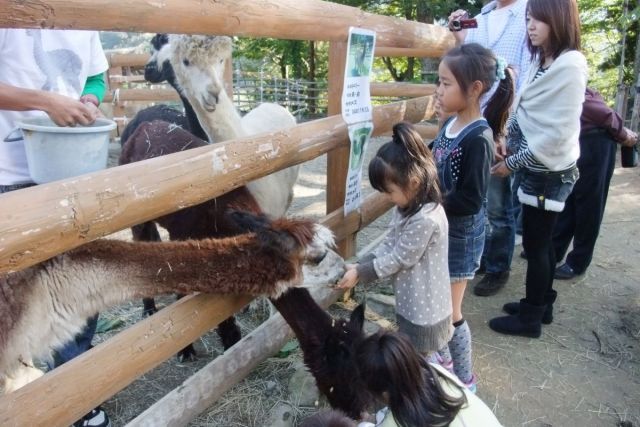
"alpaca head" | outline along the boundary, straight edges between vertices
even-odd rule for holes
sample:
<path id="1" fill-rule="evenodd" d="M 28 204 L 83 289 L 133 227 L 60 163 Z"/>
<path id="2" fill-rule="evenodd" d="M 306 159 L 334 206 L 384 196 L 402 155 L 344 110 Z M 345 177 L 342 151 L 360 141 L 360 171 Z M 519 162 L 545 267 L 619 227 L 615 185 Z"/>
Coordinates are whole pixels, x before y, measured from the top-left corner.
<path id="1" fill-rule="evenodd" d="M 220 96 L 224 91 L 224 77 L 225 60 L 231 59 L 232 49 L 232 41 L 230 37 L 222 36 L 178 35 L 170 35 L 169 41 L 171 61 L 176 77 L 177 83 L 188 98 L 197 102 L 205 110 L 209 112 L 215 111 Z"/>
<path id="2" fill-rule="evenodd" d="M 310 264 L 317 264 L 321 262 L 330 250 L 335 244 L 332 232 L 327 228 L 310 220 L 302 219 L 283 218 L 271 220 L 264 214 L 259 215 L 242 211 L 234 210 L 229 213 L 231 220 L 243 230 L 256 233 L 264 245 L 265 249 L 273 248 L 279 251 L 284 250 L 286 256 L 293 260 L 297 260 L 299 264 L 305 263 Z"/>
<path id="3" fill-rule="evenodd" d="M 339 409 L 355 419 L 361 418 L 363 412 L 367 410 L 373 399 L 362 385 L 359 378 L 355 355 L 356 344 L 366 337 L 363 330 L 365 306 L 361 303 L 352 313 L 349 320 L 341 319 L 333 319 L 329 330 L 325 337 L 319 343 L 320 347 L 315 351 L 305 352 L 304 359 L 310 371 L 314 376 L 319 389 L 327 398 L 332 408 Z"/>
<path id="4" fill-rule="evenodd" d="M 144 76 L 146 80 L 152 83 L 159 83 L 167 81 L 171 84 L 175 84 L 175 74 L 172 66 L 170 62 L 170 57 L 169 38 L 168 34 L 158 33 L 151 40 L 151 42 L 153 49 L 151 56 L 145 67 L 145 71 Z"/>

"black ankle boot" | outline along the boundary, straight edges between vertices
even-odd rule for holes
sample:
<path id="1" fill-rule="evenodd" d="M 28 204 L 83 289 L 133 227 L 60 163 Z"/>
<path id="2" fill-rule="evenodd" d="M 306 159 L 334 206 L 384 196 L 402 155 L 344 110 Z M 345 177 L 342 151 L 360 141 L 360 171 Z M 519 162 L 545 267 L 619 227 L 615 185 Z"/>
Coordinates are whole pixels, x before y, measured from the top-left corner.
<path id="1" fill-rule="evenodd" d="M 521 299 L 519 307 L 519 314 L 499 317 L 490 320 L 489 327 L 493 330 L 497 332 L 509 335 L 516 335 L 534 338 L 540 337 L 541 333 L 541 320 L 546 307 L 545 305 L 537 306 L 527 303 L 525 299 Z"/>
<path id="2" fill-rule="evenodd" d="M 553 323 L 553 305 L 557 297 L 557 293 L 554 289 L 545 294 L 544 303 L 545 301 L 546 306 L 541 322 L 543 324 L 547 325 Z M 514 315 L 518 315 L 520 308 L 520 302 L 511 302 L 513 303 L 508 303 L 503 306 L 503 311 L 509 314 Z"/>

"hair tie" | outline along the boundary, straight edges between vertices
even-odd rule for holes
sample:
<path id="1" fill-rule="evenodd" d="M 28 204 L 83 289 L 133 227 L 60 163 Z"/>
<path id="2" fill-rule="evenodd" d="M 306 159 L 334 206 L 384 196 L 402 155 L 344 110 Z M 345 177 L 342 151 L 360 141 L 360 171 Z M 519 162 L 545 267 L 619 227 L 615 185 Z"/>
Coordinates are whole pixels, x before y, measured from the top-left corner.
<path id="1" fill-rule="evenodd" d="M 506 60 L 500 56 L 496 57 L 496 78 L 500 80 L 504 80 L 506 76 L 505 71 L 508 65 Z"/>

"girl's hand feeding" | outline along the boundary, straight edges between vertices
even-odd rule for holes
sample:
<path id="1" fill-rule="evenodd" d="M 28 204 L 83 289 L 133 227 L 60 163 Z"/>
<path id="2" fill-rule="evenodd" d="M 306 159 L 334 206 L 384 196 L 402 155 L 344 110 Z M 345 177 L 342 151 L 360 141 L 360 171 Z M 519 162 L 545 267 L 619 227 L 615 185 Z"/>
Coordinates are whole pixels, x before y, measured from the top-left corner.
<path id="1" fill-rule="evenodd" d="M 344 266 L 346 271 L 343 277 L 336 286 L 336 288 L 341 289 L 350 289 L 356 286 L 359 280 L 357 268 L 357 264 L 348 264 Z"/>

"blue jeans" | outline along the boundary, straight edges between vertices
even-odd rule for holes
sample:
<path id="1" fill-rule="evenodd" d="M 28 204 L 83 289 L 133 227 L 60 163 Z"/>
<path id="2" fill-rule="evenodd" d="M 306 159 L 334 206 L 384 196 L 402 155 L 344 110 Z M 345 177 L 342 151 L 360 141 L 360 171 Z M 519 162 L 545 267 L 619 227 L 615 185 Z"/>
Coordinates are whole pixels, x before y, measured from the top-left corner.
<path id="1" fill-rule="evenodd" d="M 509 271 L 514 250 L 516 228 L 514 202 L 512 187 L 512 176 L 502 177 L 491 175 L 489 182 L 487 197 L 487 214 L 488 222 L 485 237 L 485 244 L 481 262 L 487 273 L 499 273 Z"/>
<path id="2" fill-rule="evenodd" d="M 92 340 L 96 330 L 98 315 L 96 315 L 88 319 L 86 326 L 83 329 L 75 338 L 64 345 L 63 347 L 56 349 L 53 355 L 53 366 L 48 362 L 49 369 L 59 366 L 79 355 L 90 348 Z M 0 193 L 5 193 L 29 187 L 36 185 L 32 183 L 24 183 L 26 184 L 0 185 Z"/>
<path id="3" fill-rule="evenodd" d="M 448 216 L 449 228 L 448 234 L 449 240 L 449 251 L 448 256 L 449 274 L 451 282 L 457 282 L 463 280 L 472 280 L 479 267 L 485 240 L 485 232 L 486 214 L 483 207 L 478 214 L 462 216 Z"/>

